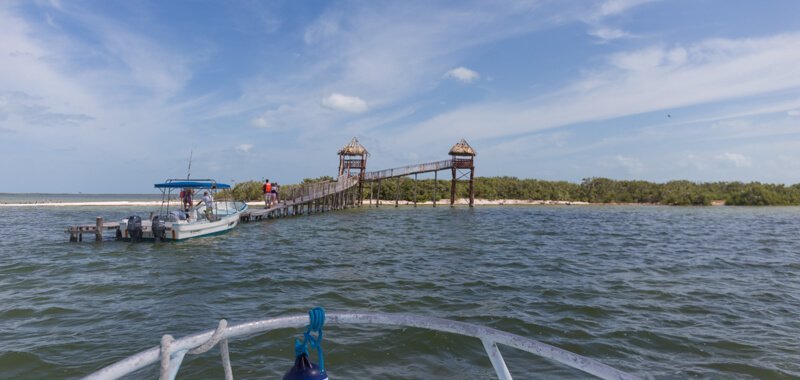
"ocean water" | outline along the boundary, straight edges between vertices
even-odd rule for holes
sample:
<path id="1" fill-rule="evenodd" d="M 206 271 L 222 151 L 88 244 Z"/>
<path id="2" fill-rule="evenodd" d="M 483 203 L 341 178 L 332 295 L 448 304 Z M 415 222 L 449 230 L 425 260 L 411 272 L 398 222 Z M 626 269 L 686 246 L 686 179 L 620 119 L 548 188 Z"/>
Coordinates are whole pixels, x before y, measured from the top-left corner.
<path id="1" fill-rule="evenodd" d="M 233 323 L 306 312 L 319 304 L 330 312 L 359 311 L 412 313 L 475 323 L 526 336 L 581 354 L 644 378 L 800 378 L 800 208 L 613 206 L 489 206 L 481 207 L 364 208 L 246 224 L 225 235 L 167 244 L 131 243 L 113 241 L 69 243 L 66 226 L 93 222 L 96 215 L 114 221 L 135 213 L 146 215 L 150 207 L 0 207 L 0 379 L 77 378 L 156 344 L 164 333 L 178 337 L 213 328 L 221 317 Z M 326 366 L 332 379 L 492 379 L 495 373 L 478 340 L 422 330 L 363 326 L 345 328 L 329 326 L 325 334 Z M 293 339 L 303 332 L 289 328 L 229 343 L 235 378 L 279 378 L 293 363 Z M 500 347 L 515 378 L 587 378 L 582 373 L 513 349 Z M 185 359 L 179 378 L 223 378 L 217 348 L 205 354 Z M 135 379 L 156 378 L 154 365 L 130 377 Z"/>
<path id="2" fill-rule="evenodd" d="M 49 203 L 70 203 L 93 202 L 140 202 L 144 201 L 153 202 L 160 202 L 162 197 L 161 194 L 64 194 L 42 193 L 0 193 L 0 205 L 7 204 L 23 204 L 27 205 L 32 204 L 41 205 L 45 205 Z"/>

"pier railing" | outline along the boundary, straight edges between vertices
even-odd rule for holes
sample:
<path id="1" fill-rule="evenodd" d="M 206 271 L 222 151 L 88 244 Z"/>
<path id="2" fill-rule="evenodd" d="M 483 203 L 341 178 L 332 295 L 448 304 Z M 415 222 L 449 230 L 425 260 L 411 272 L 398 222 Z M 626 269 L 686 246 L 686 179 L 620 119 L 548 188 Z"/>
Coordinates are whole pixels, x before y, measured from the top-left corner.
<path id="1" fill-rule="evenodd" d="M 431 172 L 452 168 L 453 164 L 453 160 L 444 160 L 401 167 L 370 172 L 365 173 L 364 180 L 371 181 L 382 179 L 407 176 L 413 174 Z"/>
<path id="2" fill-rule="evenodd" d="M 358 177 L 352 176 L 343 176 L 335 181 L 325 181 L 303 184 L 292 188 L 288 194 L 283 194 L 285 203 L 288 205 L 305 203 L 320 198 L 347 190 L 357 185 L 359 181 Z"/>

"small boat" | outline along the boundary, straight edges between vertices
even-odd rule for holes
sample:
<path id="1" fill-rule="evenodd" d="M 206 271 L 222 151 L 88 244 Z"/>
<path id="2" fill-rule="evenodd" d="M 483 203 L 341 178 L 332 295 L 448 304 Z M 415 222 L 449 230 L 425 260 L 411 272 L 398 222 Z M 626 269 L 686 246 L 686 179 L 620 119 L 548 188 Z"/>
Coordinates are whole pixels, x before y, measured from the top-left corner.
<path id="1" fill-rule="evenodd" d="M 213 195 L 220 189 L 230 189 L 230 185 L 217 182 L 211 179 L 169 179 L 164 182 L 153 185 L 162 192 L 162 202 L 158 213 L 148 220 L 135 215 L 121 220 L 119 228 L 121 240 L 167 240 L 178 241 L 196 237 L 206 236 L 228 232 L 238 225 L 241 213 L 247 209 L 247 204 L 243 202 L 213 200 Z M 211 196 L 210 202 L 204 202 L 201 197 L 194 199 L 191 195 L 185 209 L 181 206 L 184 192 L 196 193 L 202 192 Z M 181 191 L 181 197 L 176 197 L 172 194 Z M 178 205 L 173 205 L 173 201 L 177 198 Z"/>
<path id="2" fill-rule="evenodd" d="M 262 337 L 264 332 L 280 329 L 307 327 L 302 343 L 298 340 L 294 345 L 296 357 L 295 364 L 282 379 L 311 379 L 328 380 L 321 345 L 323 324 L 344 325 L 375 325 L 407 327 L 437 331 L 477 338 L 482 344 L 499 380 L 513 380 L 498 346 L 503 346 L 528 352 L 602 379 L 635 380 L 637 376 L 624 372 L 594 360 L 539 341 L 487 327 L 463 322 L 408 314 L 398 314 L 351 312 L 326 314 L 322 308 L 314 308 L 306 315 L 296 315 L 259 320 L 231 326 L 224 319 L 220 320 L 216 329 L 187 336 L 176 340 L 170 335 L 162 336 L 160 345 L 121 360 L 86 376 L 82 380 L 108 380 L 121 378 L 148 366 L 159 363 L 160 371 L 159 379 L 174 380 L 186 355 L 201 355 L 219 344 L 222 365 L 226 380 L 234 379 L 229 352 L 228 342 L 237 338 L 257 336 Z M 308 361 L 307 342 L 317 351 L 319 359 L 316 364 Z M 523 374 L 519 378 L 532 378 Z M 455 374 L 452 378 L 461 378 Z"/>

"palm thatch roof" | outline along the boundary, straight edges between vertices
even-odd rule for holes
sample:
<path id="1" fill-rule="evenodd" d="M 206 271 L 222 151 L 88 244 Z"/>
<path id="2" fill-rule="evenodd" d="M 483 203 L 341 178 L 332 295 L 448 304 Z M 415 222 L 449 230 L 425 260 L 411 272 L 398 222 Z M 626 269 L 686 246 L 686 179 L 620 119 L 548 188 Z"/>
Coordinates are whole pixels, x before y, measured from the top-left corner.
<path id="1" fill-rule="evenodd" d="M 365 155 L 363 154 L 369 155 L 368 151 L 365 148 L 357 139 L 355 136 L 351 141 L 341 149 L 338 152 L 339 155 Z"/>
<path id="2" fill-rule="evenodd" d="M 451 148 L 448 155 L 469 156 L 477 156 L 475 151 L 467 142 L 463 138 Z"/>

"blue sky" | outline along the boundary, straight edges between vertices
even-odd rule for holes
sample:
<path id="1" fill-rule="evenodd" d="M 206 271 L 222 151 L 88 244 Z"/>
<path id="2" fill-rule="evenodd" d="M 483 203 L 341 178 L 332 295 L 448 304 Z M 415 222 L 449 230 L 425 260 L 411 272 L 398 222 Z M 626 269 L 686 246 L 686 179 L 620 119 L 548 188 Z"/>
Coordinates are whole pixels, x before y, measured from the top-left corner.
<path id="1" fill-rule="evenodd" d="M 285 1 L 52 1 L 0 1 L 0 178 L 0 192 L 87 192 L 148 193 L 156 181 L 185 176 L 189 155 L 193 152 L 192 176 L 239 181 L 268 178 L 285 183 L 337 172 L 337 150 L 356 135 L 372 154 L 367 165 L 374 170 L 443 159 L 452 145 L 464 137 L 477 151 L 476 174 L 575 181 L 595 176 L 619 179 L 721 181 L 800 182 L 800 7 L 800 1 L 658 1 L 636 0 L 526 1 Z"/>

